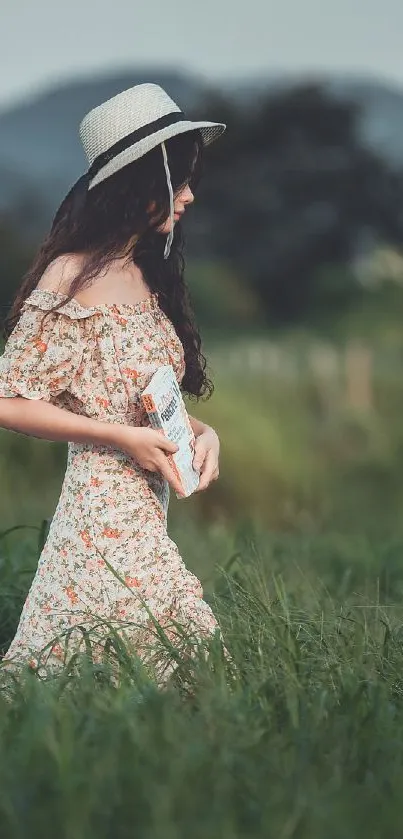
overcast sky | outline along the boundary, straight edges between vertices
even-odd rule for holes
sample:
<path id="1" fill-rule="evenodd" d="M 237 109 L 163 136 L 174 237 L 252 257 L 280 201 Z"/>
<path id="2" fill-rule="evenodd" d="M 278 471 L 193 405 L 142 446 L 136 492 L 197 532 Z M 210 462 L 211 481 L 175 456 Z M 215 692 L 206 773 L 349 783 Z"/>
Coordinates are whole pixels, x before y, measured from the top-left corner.
<path id="1" fill-rule="evenodd" d="M 198 74 L 214 81 L 266 72 L 299 71 L 352 71 L 374 75 L 403 85 L 403 0 L 258 0 L 115 0 L 0 0 L 0 105 L 5 105 L 58 80 L 93 72 L 149 66 L 164 69 L 171 67 Z"/>

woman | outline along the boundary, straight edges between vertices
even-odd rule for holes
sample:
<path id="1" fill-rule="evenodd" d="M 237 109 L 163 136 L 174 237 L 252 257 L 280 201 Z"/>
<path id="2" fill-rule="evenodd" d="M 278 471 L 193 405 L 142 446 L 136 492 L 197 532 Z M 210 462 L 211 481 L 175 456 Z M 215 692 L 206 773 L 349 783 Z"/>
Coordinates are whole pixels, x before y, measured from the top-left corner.
<path id="1" fill-rule="evenodd" d="M 201 341 L 193 318 L 183 273 L 182 239 L 179 218 L 194 199 L 193 193 L 200 175 L 203 148 L 226 130 L 224 123 L 191 122 L 160 86 L 143 83 L 121 93 L 86 114 L 79 128 L 90 166 L 60 205 L 50 230 L 20 288 L 5 324 L 6 348 L 0 360 L 0 426 L 35 436 L 68 442 L 67 467 L 59 499 L 29 594 L 23 608 L 18 629 L 3 661 L 8 664 L 27 662 L 38 671 L 60 667 L 73 650 L 82 649 L 89 637 L 95 659 L 103 657 L 106 625 L 125 635 L 145 661 L 143 650 L 151 651 L 157 620 L 172 644 L 180 642 L 173 620 L 196 634 L 198 640 L 220 631 L 213 612 L 204 600 L 201 582 L 187 570 L 176 545 L 167 534 L 168 487 L 181 491 L 166 455 L 178 447 L 151 428 L 138 397 L 159 365 L 171 363 L 183 392 L 199 397 L 213 387 L 205 375 L 205 359 L 200 351 Z M 191 416 L 196 439 L 194 466 L 200 469 L 200 491 L 219 475 L 219 440 L 214 430 Z M 155 667 L 159 680 L 164 683 L 175 667 L 172 659 Z"/>

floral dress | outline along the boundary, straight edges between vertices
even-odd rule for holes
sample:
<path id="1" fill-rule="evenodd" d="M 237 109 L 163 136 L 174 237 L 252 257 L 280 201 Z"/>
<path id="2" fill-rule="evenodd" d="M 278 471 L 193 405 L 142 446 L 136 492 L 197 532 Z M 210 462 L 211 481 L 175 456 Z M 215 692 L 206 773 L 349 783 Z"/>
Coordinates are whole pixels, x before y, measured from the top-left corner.
<path id="1" fill-rule="evenodd" d="M 187 569 L 176 545 L 167 534 L 169 484 L 160 473 L 143 469 L 131 456 L 116 447 L 85 442 L 69 442 L 66 468 L 60 496 L 14 638 L 2 662 L 28 662 L 34 667 L 60 667 L 72 651 L 91 648 L 94 661 L 102 655 L 105 637 L 122 637 L 132 643 L 142 662 L 151 654 L 158 621 L 172 644 L 179 645 L 180 634 L 172 618 L 199 640 L 220 631 L 216 618 L 204 599 L 201 581 Z M 102 421 L 140 426 L 150 425 L 139 395 L 159 365 L 172 364 L 179 384 L 185 373 L 184 350 L 172 323 L 159 306 L 156 292 L 138 303 L 102 304 L 84 308 L 76 299 L 63 303 L 64 294 L 35 288 L 24 302 L 21 314 L 0 358 L 0 396 L 45 400 L 66 410 Z M 165 681 L 176 666 L 171 655 L 168 662 L 153 664 L 161 682 Z M 59 299 L 58 308 L 41 319 Z"/>

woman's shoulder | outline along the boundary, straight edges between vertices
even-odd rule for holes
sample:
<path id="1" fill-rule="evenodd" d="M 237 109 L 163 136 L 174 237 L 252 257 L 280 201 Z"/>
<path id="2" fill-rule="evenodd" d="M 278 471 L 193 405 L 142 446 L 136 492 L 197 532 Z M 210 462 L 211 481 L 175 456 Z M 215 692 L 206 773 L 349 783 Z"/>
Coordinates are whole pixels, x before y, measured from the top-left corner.
<path id="1" fill-rule="evenodd" d="M 62 254 L 51 261 L 43 273 L 35 289 L 41 291 L 46 291 L 68 295 L 70 291 L 71 284 L 81 269 L 83 264 L 82 256 L 72 253 L 70 254 Z"/>
<path id="2" fill-rule="evenodd" d="M 70 298 L 72 283 L 83 266 L 83 258 L 74 253 L 60 255 L 49 263 L 36 286 L 27 297 L 23 304 L 23 310 L 28 312 L 44 310 L 52 310 L 54 317 L 58 314 L 62 314 L 73 320 L 85 320 L 94 315 L 100 315 L 99 309 L 95 306 L 83 306 L 76 295 Z"/>
<path id="3" fill-rule="evenodd" d="M 150 297 L 150 290 L 139 267 L 133 264 L 129 266 L 121 260 L 115 259 L 104 265 L 102 271 L 95 275 L 92 274 L 88 283 L 84 274 L 83 285 L 76 289 L 72 298 L 66 305 L 75 306 L 82 314 L 113 307 L 140 308 L 154 303 L 155 294 Z M 46 268 L 31 295 L 30 302 L 37 302 L 41 299 L 50 300 L 52 296 L 56 298 L 69 297 L 71 293 L 71 287 L 74 280 L 85 266 L 85 256 L 75 253 L 68 253 L 55 258 Z"/>

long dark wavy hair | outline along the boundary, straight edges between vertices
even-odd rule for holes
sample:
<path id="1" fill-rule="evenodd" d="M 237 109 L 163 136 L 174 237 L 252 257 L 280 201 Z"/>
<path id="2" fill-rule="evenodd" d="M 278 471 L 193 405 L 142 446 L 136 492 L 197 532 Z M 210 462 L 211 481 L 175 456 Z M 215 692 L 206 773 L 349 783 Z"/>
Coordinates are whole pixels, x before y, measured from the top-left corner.
<path id="1" fill-rule="evenodd" d="M 159 145 L 88 190 L 83 204 L 77 212 L 77 193 L 79 188 L 76 183 L 63 200 L 55 215 L 49 232 L 40 246 L 29 269 L 25 274 L 4 323 L 4 337 L 8 338 L 20 316 L 22 303 L 35 287 L 48 265 L 61 255 L 76 254 L 82 256 L 82 266 L 72 281 L 64 302 L 69 300 L 115 258 L 124 254 L 138 266 L 150 291 L 157 293 L 159 305 L 172 322 L 184 348 L 186 369 L 180 388 L 190 396 L 210 398 L 215 387 L 205 374 L 206 360 L 201 351 L 201 339 L 195 321 L 188 288 L 184 276 L 185 262 L 183 254 L 184 239 L 180 221 L 176 221 L 170 255 L 165 261 L 163 256 L 166 237 L 155 230 L 170 216 L 169 196 L 161 146 Z M 200 131 L 196 129 L 179 134 L 165 141 L 174 197 L 188 184 L 194 194 L 201 176 L 204 146 Z M 60 305 L 59 301 L 50 311 Z M 153 209 L 150 217 L 150 203 Z"/>

